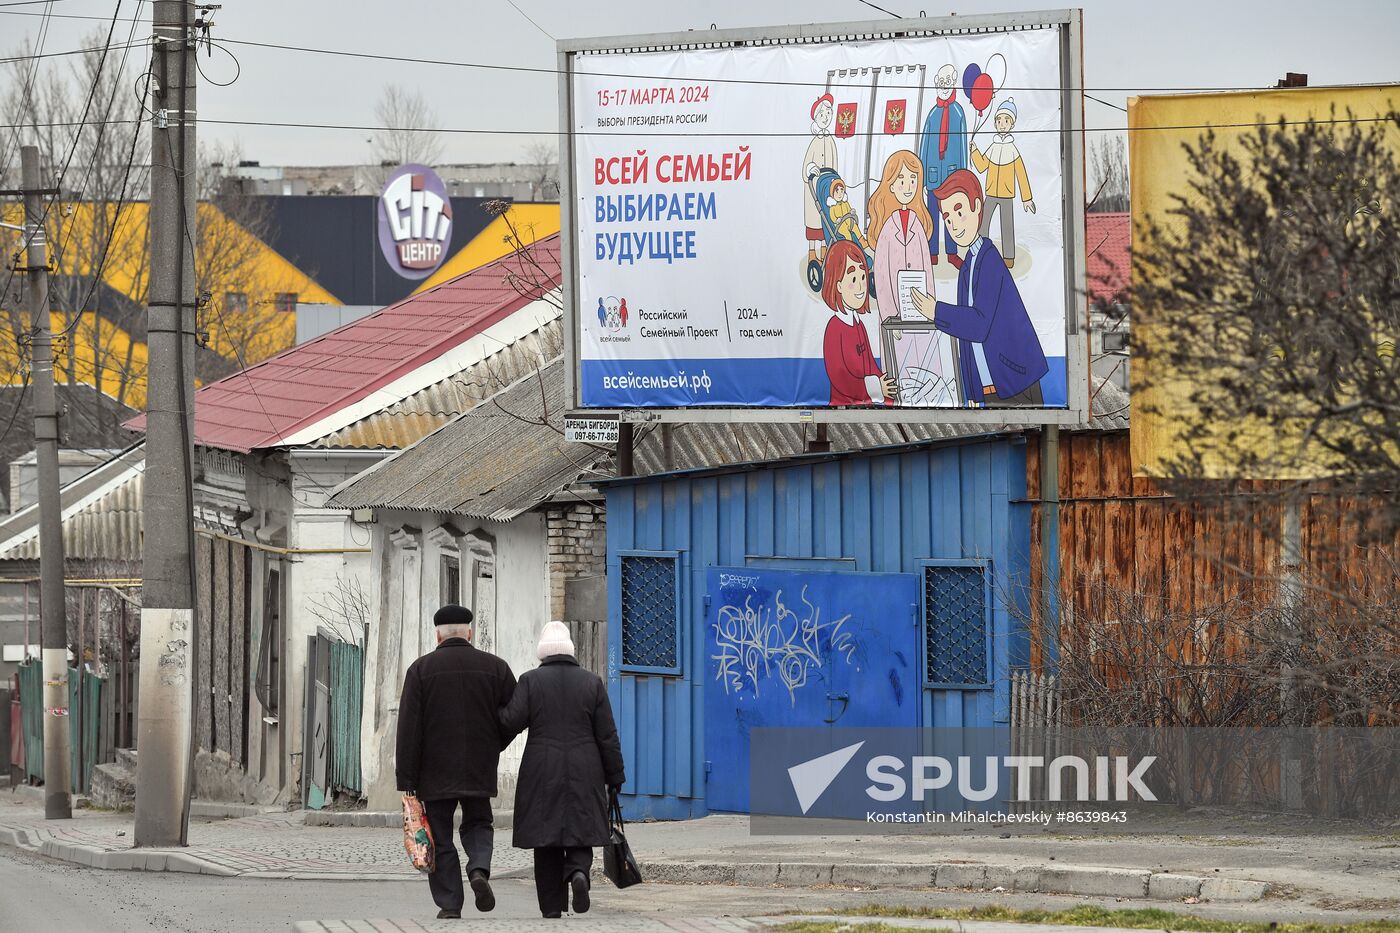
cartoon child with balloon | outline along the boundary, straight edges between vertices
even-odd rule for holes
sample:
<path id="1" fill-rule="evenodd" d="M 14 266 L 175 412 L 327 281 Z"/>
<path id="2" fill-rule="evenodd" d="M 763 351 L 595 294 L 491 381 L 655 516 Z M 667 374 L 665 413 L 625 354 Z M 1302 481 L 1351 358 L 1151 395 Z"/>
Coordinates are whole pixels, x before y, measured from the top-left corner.
<path id="1" fill-rule="evenodd" d="M 956 70 L 952 64 L 945 64 L 935 74 L 936 102 L 924 121 L 919 151 L 928 212 L 933 219 L 933 228 L 928 231 L 931 262 L 939 262 L 939 228 L 942 228 L 943 251 L 955 267 L 961 264 L 953 238 L 944 223 L 934 191 L 954 172 L 968 167 L 967 117 L 956 98 Z"/>
<path id="2" fill-rule="evenodd" d="M 1008 98 L 997 106 L 994 117 L 995 135 L 984 153 L 974 142 L 971 148 L 973 166 L 985 176 L 986 204 L 982 219 L 980 234 L 985 237 L 990 229 L 993 212 L 999 213 L 1001 232 L 1001 253 L 1007 267 L 1012 269 L 1015 260 L 1014 205 L 1018 190 L 1025 210 L 1033 214 L 1036 210 L 1025 165 L 1011 132 L 1018 117 L 1014 99 Z"/>
<path id="3" fill-rule="evenodd" d="M 994 96 L 1002 87 L 1006 72 L 1005 58 L 998 53 L 989 57 L 985 72 L 974 63 L 967 66 L 963 74 L 964 86 L 979 118 L 970 135 L 970 153 L 972 166 L 983 175 L 986 200 L 982 213 L 980 235 L 987 236 L 994 214 L 999 214 L 1001 231 L 1001 255 L 1007 268 L 1013 268 L 1016 250 L 1014 231 L 1014 203 L 1019 193 L 1023 209 L 1033 214 L 1036 210 L 1025 165 L 1011 131 L 1017 120 L 1018 112 L 1013 98 L 1007 98 L 998 104 L 991 116 L 995 130 L 992 142 L 983 148 L 978 146 L 975 138 L 987 121 L 985 114 Z"/>

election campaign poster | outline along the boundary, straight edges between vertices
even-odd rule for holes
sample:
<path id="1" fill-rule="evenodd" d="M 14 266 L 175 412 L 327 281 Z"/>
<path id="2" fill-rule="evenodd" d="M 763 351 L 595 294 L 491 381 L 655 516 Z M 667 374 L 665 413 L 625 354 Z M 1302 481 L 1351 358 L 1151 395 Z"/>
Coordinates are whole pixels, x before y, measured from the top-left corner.
<path id="1" fill-rule="evenodd" d="M 1065 130 L 1060 30 L 1050 27 L 1007 31 L 589 54 L 573 56 L 570 74 L 578 403 L 585 408 L 675 407 L 1067 408 L 1066 316 L 1072 313 L 1074 264 L 1066 257 Z"/>

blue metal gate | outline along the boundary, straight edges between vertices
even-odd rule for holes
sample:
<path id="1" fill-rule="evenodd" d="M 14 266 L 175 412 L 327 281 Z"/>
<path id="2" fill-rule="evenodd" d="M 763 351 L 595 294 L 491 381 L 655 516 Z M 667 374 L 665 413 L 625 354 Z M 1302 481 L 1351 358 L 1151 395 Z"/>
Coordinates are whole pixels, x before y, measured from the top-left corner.
<path id="1" fill-rule="evenodd" d="M 749 812 L 750 730 L 762 727 L 805 727 L 918 726 L 921 714 L 919 577 L 913 574 L 780 571 L 748 567 L 710 567 L 707 572 L 706 623 L 705 752 L 708 772 L 707 803 L 710 810 Z"/>

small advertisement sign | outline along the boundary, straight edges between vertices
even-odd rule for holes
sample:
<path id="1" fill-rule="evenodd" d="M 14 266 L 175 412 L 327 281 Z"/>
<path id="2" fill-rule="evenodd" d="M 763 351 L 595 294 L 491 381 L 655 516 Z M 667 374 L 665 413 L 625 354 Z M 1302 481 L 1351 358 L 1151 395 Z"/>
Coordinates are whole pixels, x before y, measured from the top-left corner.
<path id="1" fill-rule="evenodd" d="M 418 280 L 430 276 L 445 260 L 452 233 L 452 207 L 446 187 L 439 176 L 430 168 L 415 163 L 398 167 L 390 176 L 379 199 L 378 237 L 386 262 L 403 278 Z"/>

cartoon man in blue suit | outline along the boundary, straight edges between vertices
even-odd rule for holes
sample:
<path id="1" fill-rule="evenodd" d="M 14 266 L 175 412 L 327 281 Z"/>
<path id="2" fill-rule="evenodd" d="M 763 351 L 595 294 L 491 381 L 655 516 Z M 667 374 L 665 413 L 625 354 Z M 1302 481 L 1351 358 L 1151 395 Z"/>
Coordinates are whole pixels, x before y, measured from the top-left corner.
<path id="1" fill-rule="evenodd" d="M 943 218 L 956 244 L 967 249 L 958 277 L 956 301 L 944 303 L 915 289 L 912 297 L 917 309 L 939 329 L 958 339 L 962 394 L 969 403 L 990 406 L 1043 406 L 1041 379 L 1048 371 L 1048 363 L 1013 277 L 993 243 L 979 234 L 986 198 L 975 174 L 965 169 L 953 172 L 934 193 L 940 205 Z"/>
<path id="2" fill-rule="evenodd" d="M 935 190 L 954 172 L 968 167 L 968 141 L 965 112 L 956 99 L 956 71 L 952 64 L 944 64 L 935 75 L 936 101 L 924 122 L 920 144 L 920 152 L 928 211 L 933 220 L 933 229 L 929 231 L 931 260 L 935 265 L 939 260 L 939 203 Z M 943 231 L 944 251 L 955 268 L 962 263 L 945 223 Z"/>

